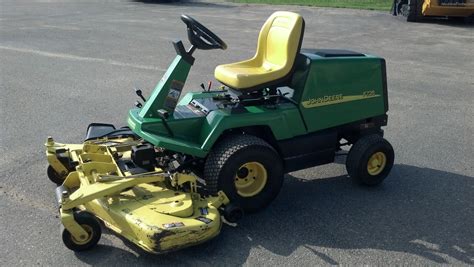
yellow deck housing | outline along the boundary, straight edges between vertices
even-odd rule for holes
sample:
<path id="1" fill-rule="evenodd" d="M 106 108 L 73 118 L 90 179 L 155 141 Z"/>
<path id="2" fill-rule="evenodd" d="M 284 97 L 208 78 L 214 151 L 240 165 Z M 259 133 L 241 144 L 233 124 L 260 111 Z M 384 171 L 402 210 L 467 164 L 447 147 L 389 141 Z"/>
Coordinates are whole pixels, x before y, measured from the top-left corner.
<path id="1" fill-rule="evenodd" d="M 227 197 L 221 191 L 218 196 L 202 198 L 196 191 L 196 176 L 178 173 L 170 175 L 157 168 L 152 172 L 133 174 L 120 168 L 120 163 L 130 160 L 132 146 L 137 145 L 140 141 L 128 138 L 106 140 L 88 141 L 81 145 L 71 145 L 56 143 L 52 138 L 48 138 L 47 145 L 47 157 L 51 166 L 59 173 L 66 169 L 57 158 L 58 153 L 67 153 L 70 159 L 79 161 L 75 171 L 69 172 L 63 184 L 65 191 L 59 200 L 61 217 L 64 227 L 78 240 L 83 239 L 86 233 L 82 227 L 74 221 L 72 214 L 74 209 L 84 210 L 93 214 L 104 222 L 107 227 L 149 252 L 154 253 L 162 253 L 201 243 L 214 237 L 219 234 L 221 226 L 221 219 L 218 209 L 221 205 L 229 203 Z M 186 185 L 189 189 L 185 192 L 182 185 Z"/>

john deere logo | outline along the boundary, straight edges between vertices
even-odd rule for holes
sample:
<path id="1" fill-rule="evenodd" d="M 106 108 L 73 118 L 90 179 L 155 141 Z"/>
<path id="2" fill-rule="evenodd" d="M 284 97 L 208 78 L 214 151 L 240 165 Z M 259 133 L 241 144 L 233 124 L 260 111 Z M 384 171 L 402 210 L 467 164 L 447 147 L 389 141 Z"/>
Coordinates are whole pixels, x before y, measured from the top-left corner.
<path id="1" fill-rule="evenodd" d="M 374 90 L 370 90 L 368 91 L 364 91 L 363 94 L 359 95 L 353 95 L 345 96 L 341 94 L 332 95 L 309 99 L 305 101 L 302 102 L 303 107 L 306 108 L 311 108 L 324 106 L 329 105 L 342 103 L 347 102 L 354 101 L 371 98 L 379 97 L 380 95 L 376 94 Z"/>

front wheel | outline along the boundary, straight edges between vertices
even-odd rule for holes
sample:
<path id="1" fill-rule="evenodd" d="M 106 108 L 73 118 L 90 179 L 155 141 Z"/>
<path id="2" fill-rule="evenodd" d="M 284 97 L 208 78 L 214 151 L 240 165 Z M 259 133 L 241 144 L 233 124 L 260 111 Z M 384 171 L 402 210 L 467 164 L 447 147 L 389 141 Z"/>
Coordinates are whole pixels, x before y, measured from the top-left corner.
<path id="1" fill-rule="evenodd" d="M 210 153 L 206 161 L 204 169 L 204 177 L 206 181 L 206 187 L 210 192 L 215 194 L 221 189 L 233 203 L 240 207 L 246 212 L 255 212 L 264 208 L 276 197 L 280 190 L 283 182 L 283 166 L 282 161 L 278 153 L 265 141 L 255 136 L 243 134 L 227 137 L 217 144 Z"/>
<path id="2" fill-rule="evenodd" d="M 101 236 L 101 228 L 100 224 L 96 218 L 92 214 L 85 212 L 80 212 L 75 214 L 74 213 L 74 218 L 77 223 L 87 232 L 88 236 L 83 240 L 77 240 L 68 230 L 63 227 L 62 234 L 63 244 L 64 242 L 65 246 L 71 250 L 79 252 L 80 251 L 84 251 L 90 249 L 95 246 L 98 242 Z"/>
<path id="3" fill-rule="evenodd" d="M 51 182 L 56 183 L 54 184 L 60 185 L 64 182 L 65 178 L 66 177 L 62 176 L 54 170 L 54 169 L 50 164 L 47 169 L 47 175 Z"/>
<path id="4" fill-rule="evenodd" d="M 357 182 L 366 185 L 372 186 L 380 184 L 388 175 L 393 166 L 394 160 L 394 153 L 393 148 L 388 141 L 378 135 L 369 135 L 361 138 L 356 142 L 350 150 L 346 162 L 346 168 L 350 177 L 354 179 Z"/>

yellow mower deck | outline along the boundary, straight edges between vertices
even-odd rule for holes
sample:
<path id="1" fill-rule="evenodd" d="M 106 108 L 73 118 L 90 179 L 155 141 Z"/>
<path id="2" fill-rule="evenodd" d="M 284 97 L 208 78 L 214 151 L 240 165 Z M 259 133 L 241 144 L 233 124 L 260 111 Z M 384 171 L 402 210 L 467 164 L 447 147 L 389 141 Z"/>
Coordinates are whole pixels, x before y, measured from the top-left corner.
<path id="1" fill-rule="evenodd" d="M 54 142 L 52 138 L 48 138 L 47 147 L 47 157 L 51 166 L 58 174 L 67 175 L 62 186 L 58 187 L 57 195 L 60 206 L 61 221 L 65 228 L 70 234 L 75 243 L 87 242 L 90 236 L 88 227 L 75 222 L 74 212 L 78 210 L 87 211 L 104 222 L 106 226 L 146 250 L 153 253 L 160 253 L 181 248 L 203 242 L 212 238 L 219 234 L 221 226 L 221 220 L 218 208 L 229 201 L 223 193 L 219 192 L 219 196 L 202 198 L 197 192 L 195 176 L 181 173 L 169 174 L 158 168 L 153 171 L 143 172 L 132 174 L 130 170 L 123 168 L 131 159 L 131 147 L 140 143 L 133 138 L 107 139 L 88 141 L 81 145 L 73 144 L 62 144 Z M 77 162 L 76 170 L 69 172 L 57 155 Z"/>

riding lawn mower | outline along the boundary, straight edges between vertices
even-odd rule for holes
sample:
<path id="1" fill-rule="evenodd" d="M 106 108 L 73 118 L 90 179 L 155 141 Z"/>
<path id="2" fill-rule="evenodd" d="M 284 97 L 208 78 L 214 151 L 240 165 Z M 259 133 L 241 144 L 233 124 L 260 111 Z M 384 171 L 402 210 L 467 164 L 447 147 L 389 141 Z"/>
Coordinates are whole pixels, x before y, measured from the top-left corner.
<path id="1" fill-rule="evenodd" d="M 187 50 L 180 40 L 173 43 L 177 55 L 148 99 L 137 89 L 137 95 L 142 99 L 128 112 L 127 126 L 118 129 L 112 124 L 94 123 L 89 125 L 83 144 L 61 144 L 49 137 L 47 141 L 48 177 L 58 185 L 56 192 L 63 229 L 62 236 L 65 246 L 75 251 L 87 250 L 96 245 L 101 235 L 101 222 L 107 227 L 149 252 L 162 253 L 201 243 L 218 235 L 223 221 L 236 222 L 246 212 L 256 212 L 267 206 L 279 193 L 285 173 L 333 162 L 344 146 L 352 146 L 347 156 L 346 165 L 349 176 L 359 183 L 371 186 L 381 183 L 391 170 L 394 160 L 393 148 L 383 137 L 382 127 L 387 125 L 388 98 L 385 62 L 383 58 L 351 51 L 330 49 L 301 49 L 305 24 L 303 18 L 296 13 L 279 11 L 272 14 L 262 27 L 255 56 L 249 60 L 217 66 L 214 77 L 223 85 L 215 90 L 201 86 L 204 90 L 181 95 L 186 79 L 195 59 L 192 55 L 198 50 L 226 49 L 227 45 L 215 34 L 190 16 L 182 15 L 191 45 Z"/>

